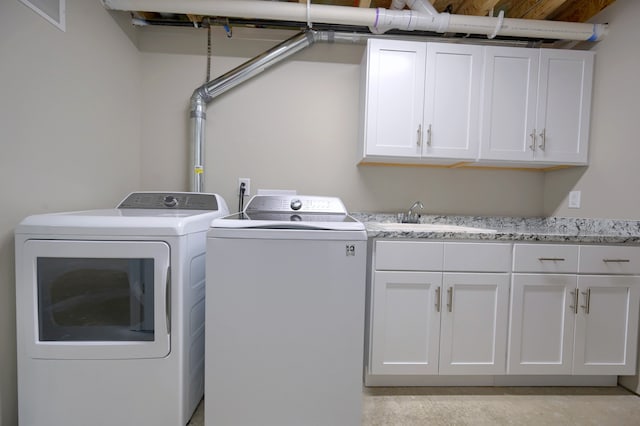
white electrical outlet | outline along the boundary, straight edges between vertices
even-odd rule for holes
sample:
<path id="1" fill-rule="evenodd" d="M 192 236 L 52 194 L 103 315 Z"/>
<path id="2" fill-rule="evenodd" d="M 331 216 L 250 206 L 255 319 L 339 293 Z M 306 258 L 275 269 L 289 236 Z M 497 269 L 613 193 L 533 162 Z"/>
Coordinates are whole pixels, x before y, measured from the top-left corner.
<path id="1" fill-rule="evenodd" d="M 577 209 L 580 208 L 581 204 L 581 191 L 570 191 L 569 196 L 569 198 L 568 207 Z"/>
<path id="2" fill-rule="evenodd" d="M 250 189 L 250 178 L 238 178 L 238 191 L 240 191 L 241 186 L 244 182 L 245 187 L 244 188 L 244 196 L 248 196 L 251 194 Z"/>

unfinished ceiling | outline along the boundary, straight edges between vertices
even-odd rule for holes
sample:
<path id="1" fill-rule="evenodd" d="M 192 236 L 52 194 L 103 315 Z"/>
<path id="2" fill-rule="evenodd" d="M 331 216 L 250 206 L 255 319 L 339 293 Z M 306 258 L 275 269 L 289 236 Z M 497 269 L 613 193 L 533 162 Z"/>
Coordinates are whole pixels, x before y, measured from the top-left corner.
<path id="1" fill-rule="evenodd" d="M 586 22 L 616 0 L 430 0 L 438 12 L 448 12 L 454 14 L 480 16 L 496 16 L 503 10 L 505 18 L 514 18 L 559 21 L 576 22 Z M 156 25 L 188 25 L 197 27 L 206 25 L 210 22 L 219 23 L 214 17 L 208 17 L 200 15 L 164 14 L 146 11 L 133 12 L 133 17 L 147 24 Z M 389 9 L 392 0 L 311 0 L 311 4 L 319 4 L 350 7 L 375 8 Z M 268 26 L 269 22 L 245 22 L 246 25 L 263 25 Z M 271 0 L 278 1 L 300 3 L 307 3 L 307 0 Z M 278 22 L 271 25 L 278 26 Z"/>

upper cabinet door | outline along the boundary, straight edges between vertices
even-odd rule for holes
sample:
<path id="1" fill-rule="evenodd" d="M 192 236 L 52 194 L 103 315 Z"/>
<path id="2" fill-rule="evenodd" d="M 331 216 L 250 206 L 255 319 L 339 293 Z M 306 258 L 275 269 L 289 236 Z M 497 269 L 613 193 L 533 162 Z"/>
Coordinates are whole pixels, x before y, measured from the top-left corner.
<path id="1" fill-rule="evenodd" d="M 364 150 L 363 157 L 370 156 L 421 157 L 421 142 L 425 72 L 426 43 L 405 41 L 374 40 L 369 41 L 363 67 L 367 73 L 365 77 L 364 120 L 363 132 Z"/>
<path id="2" fill-rule="evenodd" d="M 481 150 L 480 158 L 487 160 L 528 161 L 533 159 L 534 139 L 532 135 L 535 131 L 536 97 L 539 63 L 539 50 L 503 47 L 485 47 L 485 56 L 484 83 L 482 115 Z"/>
<path id="3" fill-rule="evenodd" d="M 537 122 L 536 129 L 538 133 L 537 138 L 536 160 L 573 164 L 587 164 L 587 159 L 594 57 L 592 52 L 549 49 L 540 49 L 540 71 L 538 93 Z"/>
<path id="4" fill-rule="evenodd" d="M 477 158 L 479 138 L 479 114 L 482 70 L 483 48 L 478 46 L 437 43 L 429 43 L 427 47 L 426 66 L 425 108 L 422 137 L 422 153 L 424 157 L 434 157 L 453 158 L 473 160 Z"/>

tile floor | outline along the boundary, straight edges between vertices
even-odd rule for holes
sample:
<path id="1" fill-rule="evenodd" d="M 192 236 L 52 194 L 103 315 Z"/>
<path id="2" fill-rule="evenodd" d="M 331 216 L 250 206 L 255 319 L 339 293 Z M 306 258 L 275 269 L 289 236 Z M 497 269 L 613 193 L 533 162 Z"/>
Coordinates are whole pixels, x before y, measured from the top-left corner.
<path id="1" fill-rule="evenodd" d="M 401 387 L 397 388 L 365 388 L 363 403 L 363 426 L 395 426 L 494 425 L 516 425 L 520 426 L 559 425 L 640 426 L 640 397 L 620 387 L 443 387 L 411 388 Z M 204 404 L 201 402 L 188 426 L 204 426 Z"/>

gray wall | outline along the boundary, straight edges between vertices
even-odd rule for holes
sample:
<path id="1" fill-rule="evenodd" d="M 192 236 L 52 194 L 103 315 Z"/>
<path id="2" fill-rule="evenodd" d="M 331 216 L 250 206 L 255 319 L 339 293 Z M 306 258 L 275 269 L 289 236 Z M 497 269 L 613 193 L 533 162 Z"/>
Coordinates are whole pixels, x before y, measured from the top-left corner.
<path id="1" fill-rule="evenodd" d="M 116 22 L 98 1 L 67 0 L 67 32 L 62 32 L 16 0 L 1 0 L 0 9 L 0 196 L 3 201 L 3 210 L 0 214 L 0 426 L 12 426 L 17 424 L 15 333 L 14 228 L 24 216 L 35 213 L 114 206 L 126 193 L 140 186 L 140 90 L 140 57 L 138 51 Z"/>

